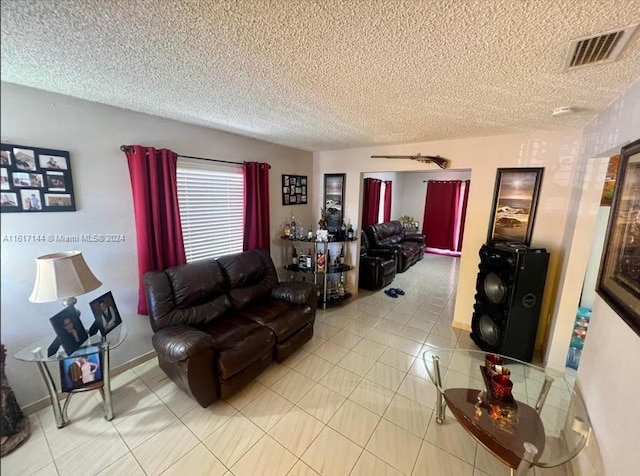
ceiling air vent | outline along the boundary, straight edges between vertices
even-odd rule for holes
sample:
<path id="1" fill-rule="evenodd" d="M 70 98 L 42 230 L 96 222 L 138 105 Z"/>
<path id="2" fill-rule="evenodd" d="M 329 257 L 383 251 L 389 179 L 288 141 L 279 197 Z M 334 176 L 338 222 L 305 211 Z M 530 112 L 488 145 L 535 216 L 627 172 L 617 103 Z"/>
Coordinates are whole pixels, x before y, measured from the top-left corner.
<path id="1" fill-rule="evenodd" d="M 588 65 L 605 63 L 616 60 L 627 43 L 633 34 L 638 24 L 634 24 L 624 28 L 615 30 L 592 36 L 571 40 L 564 67 L 564 71 Z"/>

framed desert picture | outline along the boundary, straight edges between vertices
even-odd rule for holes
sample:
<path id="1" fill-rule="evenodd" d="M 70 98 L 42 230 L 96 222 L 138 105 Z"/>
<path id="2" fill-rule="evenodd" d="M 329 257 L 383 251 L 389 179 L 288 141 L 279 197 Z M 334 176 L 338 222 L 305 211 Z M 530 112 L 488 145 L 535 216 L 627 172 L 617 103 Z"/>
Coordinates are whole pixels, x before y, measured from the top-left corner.
<path id="1" fill-rule="evenodd" d="M 636 141 L 622 148 L 615 191 L 608 224 L 598 281 L 597 292 L 640 337 L 640 139 Z"/>
<path id="2" fill-rule="evenodd" d="M 510 242 L 530 245 L 537 204 L 543 173 L 543 168 L 501 168 L 497 171 L 490 225 L 487 242 Z"/>
<path id="3" fill-rule="evenodd" d="M 1 213 L 10 212 L 21 212 L 30 213 L 76 211 L 76 206 L 71 173 L 70 154 L 66 151 L 13 144 L 0 143 L 1 161 L 0 173 L 2 200 L 0 209 Z"/>

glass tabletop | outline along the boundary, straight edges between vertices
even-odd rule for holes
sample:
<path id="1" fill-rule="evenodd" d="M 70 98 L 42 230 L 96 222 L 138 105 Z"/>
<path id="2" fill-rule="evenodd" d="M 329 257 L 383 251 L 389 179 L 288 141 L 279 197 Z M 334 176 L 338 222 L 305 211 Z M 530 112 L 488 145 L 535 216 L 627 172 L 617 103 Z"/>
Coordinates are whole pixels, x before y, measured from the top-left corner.
<path id="1" fill-rule="evenodd" d="M 429 377 L 442 393 L 449 409 L 466 430 L 507 465 L 515 467 L 524 454 L 523 442 L 533 443 L 539 451 L 534 460 L 535 466 L 552 467 L 565 463 L 575 456 L 585 445 L 590 431 L 590 423 L 584 402 L 572 380 L 562 373 L 548 370 L 505 356 L 496 355 L 503 360 L 497 372 L 507 374 L 513 384 L 511 397 L 499 398 L 492 391 L 492 374 L 485 371 L 486 352 L 460 349 L 434 349 L 423 352 L 423 360 Z M 441 385 L 438 386 L 434 357 L 438 360 Z"/>
<path id="2" fill-rule="evenodd" d="M 102 336 L 99 332 L 90 337 L 74 352 L 70 355 L 67 355 L 62 346 L 58 350 L 53 356 L 47 356 L 47 350 L 56 337 L 54 333 L 33 343 L 14 354 L 14 358 L 24 361 L 35 362 L 54 362 L 78 355 L 82 355 L 87 353 L 88 348 L 93 346 L 98 347 L 104 343 L 108 343 L 110 348 L 115 348 L 122 344 L 128 333 L 128 326 L 123 322 L 109 332 L 106 336 Z"/>

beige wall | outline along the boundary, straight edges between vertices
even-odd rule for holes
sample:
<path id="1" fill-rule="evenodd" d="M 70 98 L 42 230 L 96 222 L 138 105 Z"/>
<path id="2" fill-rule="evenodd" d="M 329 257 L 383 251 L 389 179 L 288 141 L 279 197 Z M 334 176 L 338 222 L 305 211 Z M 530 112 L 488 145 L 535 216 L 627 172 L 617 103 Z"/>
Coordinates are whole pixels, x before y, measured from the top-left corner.
<path id="1" fill-rule="evenodd" d="M 316 191 L 324 173 L 347 173 L 347 191 L 345 199 L 346 213 L 355 223 L 359 223 L 361 215 L 361 175 L 366 172 L 389 171 L 440 171 L 434 164 L 422 164 L 408 160 L 371 159 L 371 155 L 400 155 L 420 153 L 424 155 L 439 155 L 451 160 L 451 169 L 470 169 L 471 183 L 454 318 L 454 326 L 469 329 L 473 310 L 477 268 L 479 261 L 478 251 L 486 240 L 493 198 L 496 169 L 500 167 L 544 167 L 544 175 L 531 246 L 547 248 L 551 255 L 541 319 L 541 324 L 550 322 L 555 296 L 556 285 L 560 271 L 559 267 L 564 251 L 562 247 L 565 224 L 569 211 L 571 193 L 579 150 L 581 132 L 576 129 L 552 132 L 542 132 L 369 148 L 319 152 L 314 154 L 314 178 Z M 421 195 L 414 200 L 423 201 L 425 196 Z M 572 322 L 573 316 L 561 317 Z M 313 201 L 319 203 L 317 194 Z M 582 283 L 575 284 L 579 290 Z"/>
<path id="2" fill-rule="evenodd" d="M 13 243 L 3 240 L 1 251 L 1 320 L 2 340 L 11 355 L 36 340 L 53 333 L 48 319 L 62 308 L 60 303 L 35 304 L 28 301 L 35 277 L 35 258 L 43 254 L 74 249 L 82 251 L 88 264 L 104 284 L 98 290 L 77 299 L 85 326 L 92 322 L 88 302 L 111 289 L 124 321 L 129 325 L 129 334 L 123 345 L 112 353 L 112 364 L 117 366 L 151 350 L 151 331 L 146 318 L 136 315 L 137 277 L 136 241 L 128 170 L 125 156 L 119 149 L 120 144 L 140 144 L 168 148 L 182 154 L 236 161 L 258 161 L 270 163 L 272 257 L 279 262 L 283 248 L 279 239 L 284 222 L 295 212 L 295 217 L 309 223 L 311 216 L 311 205 L 281 206 L 281 174 L 312 175 L 312 157 L 310 153 L 230 134 L 6 83 L 1 83 L 1 142 L 66 150 L 70 152 L 78 212 L 1 214 L 2 235 L 105 233 L 125 234 L 125 243 Z M 30 404 L 45 396 L 45 388 L 35 366 L 8 358 L 6 367 L 8 378 L 21 405 Z"/>
<path id="3" fill-rule="evenodd" d="M 575 463 L 576 474 L 599 476 L 604 475 L 613 476 L 637 474 L 640 467 L 640 453 L 638 449 L 638 437 L 640 433 L 640 406 L 637 399 L 640 391 L 640 338 L 600 297 L 596 295 L 590 324 L 578 373 L 578 379 L 581 385 L 598 444 L 589 447 L 579 455 Z M 621 146 L 626 143 L 640 138 L 640 80 L 588 125 L 584 131 L 582 158 L 606 157 L 619 151 Z M 585 236 L 585 231 L 579 227 L 575 227 L 576 236 Z M 580 262 L 578 266 L 586 266 L 586 262 Z"/>

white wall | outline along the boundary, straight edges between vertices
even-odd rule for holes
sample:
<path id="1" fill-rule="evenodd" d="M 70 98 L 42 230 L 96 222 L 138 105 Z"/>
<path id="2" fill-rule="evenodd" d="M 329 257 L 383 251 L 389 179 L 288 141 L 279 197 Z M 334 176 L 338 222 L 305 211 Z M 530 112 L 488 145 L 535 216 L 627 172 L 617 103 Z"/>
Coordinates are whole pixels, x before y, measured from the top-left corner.
<path id="1" fill-rule="evenodd" d="M 440 170 L 433 164 L 423 164 L 409 160 L 372 159 L 370 155 L 406 155 L 418 152 L 424 155 L 440 155 L 450 160 L 452 170 L 471 170 L 471 183 L 454 316 L 454 326 L 469 329 L 473 310 L 476 277 L 479 260 L 478 251 L 486 240 L 492 204 L 496 169 L 500 167 L 545 167 L 532 241 L 533 246 L 547 248 L 550 253 L 550 261 L 541 316 L 541 327 L 550 322 L 562 254 L 562 244 L 565 224 L 569 211 L 572 186 L 578 158 L 581 130 L 566 130 L 550 132 L 541 132 L 366 148 L 318 152 L 314 153 L 314 174 L 317 190 L 323 173 L 346 173 L 348 186 L 345 198 L 345 213 L 360 220 L 362 190 L 361 175 L 366 172 L 391 171 L 406 172 L 410 171 L 431 172 Z M 408 199 L 424 203 L 424 194 L 417 193 Z M 315 203 L 322 203 L 317 191 L 313 197 Z M 573 285 L 579 290 L 582 285 L 582 279 Z M 573 321 L 573 316 L 561 316 L 563 320 Z"/>
<path id="2" fill-rule="evenodd" d="M 611 206 L 600 206 L 597 215 L 595 229 L 591 246 L 580 302 L 580 306 L 585 308 L 592 309 L 596 298 L 596 292 L 597 280 L 607 227 L 611 209 Z"/>
<path id="3" fill-rule="evenodd" d="M 281 174 L 312 175 L 312 157 L 310 153 L 247 138 L 6 83 L 1 84 L 1 124 L 2 142 L 70 151 L 78 212 L 1 214 L 2 236 L 37 234 L 119 233 L 125 236 L 125 243 L 16 243 L 2 240 L 1 257 L 1 320 L 2 340 L 11 355 L 25 346 L 53 332 L 47 319 L 61 309 L 61 303 L 34 304 L 28 301 L 35 277 L 35 258 L 43 254 L 74 249 L 82 251 L 88 264 L 103 283 L 100 289 L 78 298 L 78 307 L 82 312 L 85 326 L 93 320 L 87 303 L 107 290 L 112 290 L 122 317 L 129 327 L 129 334 L 124 344 L 111 354 L 114 368 L 151 350 L 151 330 L 146 318 L 136 314 L 137 287 L 137 265 L 134 222 L 128 170 L 125 156 L 119 149 L 120 144 L 139 144 L 171 149 L 181 154 L 237 161 L 260 161 L 270 163 L 272 255 L 277 265 L 284 249 L 279 240 L 284 222 L 293 214 L 308 224 L 311 219 L 311 205 L 281 206 Z M 8 379 L 21 405 L 33 403 L 47 394 L 35 365 L 8 358 L 6 365 Z"/>
<path id="4" fill-rule="evenodd" d="M 584 396 L 600 450 L 601 462 L 589 448 L 579 455 L 575 465 L 579 474 L 599 476 L 603 474 L 612 476 L 637 474 L 640 463 L 640 453 L 638 449 L 638 437 L 640 433 L 640 406 L 637 399 L 640 391 L 640 338 L 600 297 L 596 295 L 589 329 L 578 373 Z M 581 155 L 585 158 L 608 156 L 613 151 L 617 151 L 627 142 L 640 138 L 640 80 L 628 90 L 625 95 L 611 105 L 584 129 L 584 149 Z"/>

